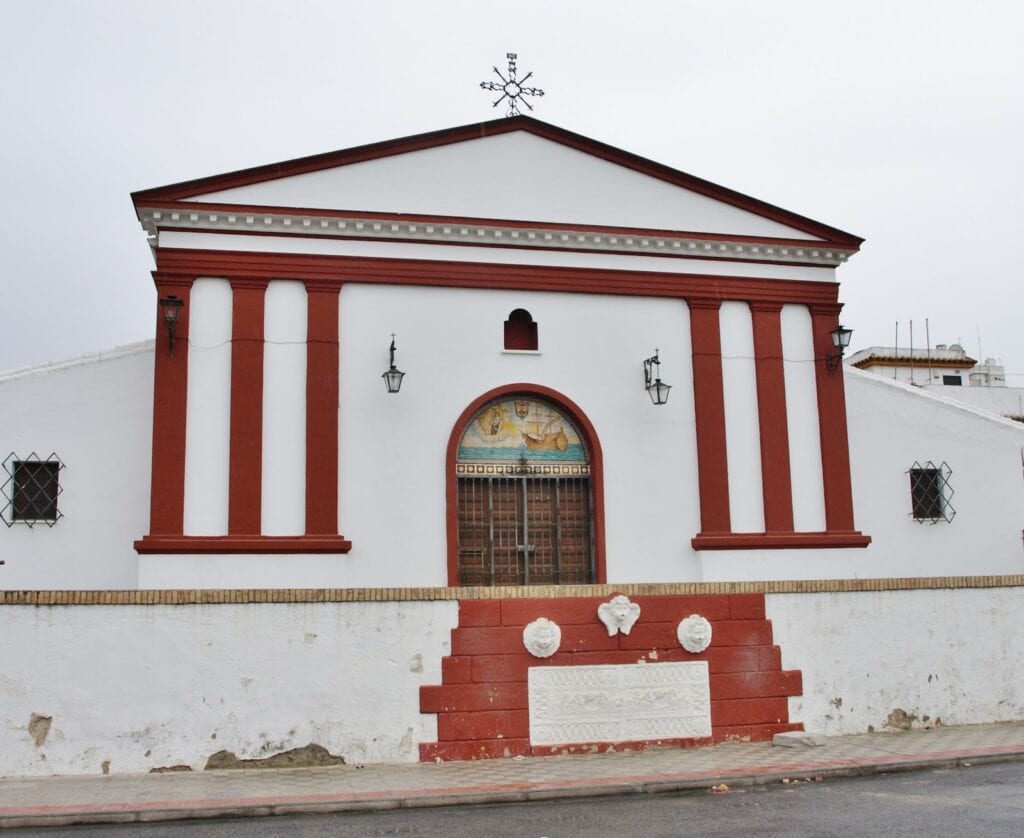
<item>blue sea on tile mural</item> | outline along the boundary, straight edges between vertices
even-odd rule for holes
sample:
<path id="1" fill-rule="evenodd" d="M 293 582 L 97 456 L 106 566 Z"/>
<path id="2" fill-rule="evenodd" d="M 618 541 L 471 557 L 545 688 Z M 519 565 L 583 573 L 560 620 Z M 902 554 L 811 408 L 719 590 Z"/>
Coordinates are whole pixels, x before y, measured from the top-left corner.
<path id="1" fill-rule="evenodd" d="M 580 444 L 570 444 L 565 451 L 553 450 L 547 450 L 537 451 L 528 449 L 524 443 L 516 447 L 489 448 L 477 447 L 470 448 L 460 447 L 458 454 L 458 459 L 468 461 L 485 461 L 489 460 L 512 461 L 517 461 L 524 456 L 531 461 L 568 462 L 586 462 L 586 455 L 584 447 Z"/>

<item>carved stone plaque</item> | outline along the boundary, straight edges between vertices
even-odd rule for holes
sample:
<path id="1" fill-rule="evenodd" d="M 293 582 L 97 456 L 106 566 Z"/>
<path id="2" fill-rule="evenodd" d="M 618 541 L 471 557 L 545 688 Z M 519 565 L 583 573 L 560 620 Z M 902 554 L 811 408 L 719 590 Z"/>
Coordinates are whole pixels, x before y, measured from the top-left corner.
<path id="1" fill-rule="evenodd" d="M 698 738 L 711 736 L 709 676 L 706 661 L 675 663 L 583 666 L 531 667 L 528 672 L 530 733 L 531 745 L 553 745 L 577 743 L 635 741 L 658 739 Z"/>

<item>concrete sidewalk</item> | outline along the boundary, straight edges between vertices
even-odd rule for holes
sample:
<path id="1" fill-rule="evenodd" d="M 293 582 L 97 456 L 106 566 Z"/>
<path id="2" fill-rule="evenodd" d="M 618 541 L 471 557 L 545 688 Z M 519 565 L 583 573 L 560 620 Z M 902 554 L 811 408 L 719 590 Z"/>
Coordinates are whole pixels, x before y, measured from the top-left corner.
<path id="1" fill-rule="evenodd" d="M 956 766 L 1024 758 L 1024 722 L 883 733 L 874 733 L 828 738 L 822 746 L 779 747 L 768 743 L 731 743 L 691 749 L 663 749 L 582 756 L 521 758 L 436 764 L 347 765 L 323 768 L 232 770 L 154 774 L 0 779 L 0 827 L 66 825 L 369 810 L 707 789 L 722 784 L 741 786 L 796 780 Z"/>

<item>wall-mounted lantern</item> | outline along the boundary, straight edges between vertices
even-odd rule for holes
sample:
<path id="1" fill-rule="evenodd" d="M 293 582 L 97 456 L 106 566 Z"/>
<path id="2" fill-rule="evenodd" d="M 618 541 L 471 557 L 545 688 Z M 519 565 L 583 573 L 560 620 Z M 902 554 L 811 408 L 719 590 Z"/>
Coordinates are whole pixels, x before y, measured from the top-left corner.
<path id="1" fill-rule="evenodd" d="M 671 385 L 663 383 L 660 377 L 660 367 L 659 350 L 655 349 L 655 354 L 643 362 L 644 370 L 644 385 L 654 405 L 664 405 L 667 401 Z"/>
<path id="2" fill-rule="evenodd" d="M 172 295 L 165 298 L 161 298 L 159 301 L 164 323 L 167 329 L 169 337 L 169 348 L 170 354 L 173 358 L 174 353 L 175 329 L 184 305 L 184 301 Z"/>
<path id="3" fill-rule="evenodd" d="M 846 349 L 849 345 L 852 334 L 852 330 L 839 325 L 836 329 L 832 330 L 830 334 L 835 350 L 828 353 L 826 357 L 827 365 L 830 372 L 834 371 L 838 366 L 842 359 Z"/>
<path id="4" fill-rule="evenodd" d="M 398 393 L 400 389 L 405 373 L 397 369 L 395 362 L 395 356 L 396 348 L 394 339 L 396 335 L 392 334 L 390 348 L 390 362 L 389 369 L 383 373 L 382 378 L 384 379 L 388 393 Z"/>

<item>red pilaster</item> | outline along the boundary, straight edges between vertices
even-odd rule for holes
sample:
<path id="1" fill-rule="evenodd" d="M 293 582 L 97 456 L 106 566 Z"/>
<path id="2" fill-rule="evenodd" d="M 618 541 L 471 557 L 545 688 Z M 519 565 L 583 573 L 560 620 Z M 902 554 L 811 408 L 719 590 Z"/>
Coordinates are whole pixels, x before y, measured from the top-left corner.
<path id="1" fill-rule="evenodd" d="M 841 364 L 830 372 L 826 357 L 835 350 L 830 333 L 838 324 L 838 315 L 842 307 L 838 304 L 810 306 L 814 347 L 824 495 L 827 531 L 832 532 L 849 532 L 854 530 L 854 522 L 843 372 Z"/>
<path id="2" fill-rule="evenodd" d="M 230 535 L 258 535 L 261 531 L 261 487 L 262 465 L 264 324 L 264 300 L 268 279 L 232 278 L 232 347 L 229 490 L 229 512 L 228 531 Z"/>
<path id="3" fill-rule="evenodd" d="M 338 479 L 339 387 L 339 304 L 340 284 L 307 280 L 308 308 L 307 324 L 306 463 L 306 535 L 329 535 L 338 533 Z"/>
<path id="4" fill-rule="evenodd" d="M 785 385 L 782 352 L 781 317 L 782 303 L 750 303 L 753 331 L 760 440 L 764 519 L 766 533 L 790 532 L 794 529 Z"/>
<path id="5" fill-rule="evenodd" d="M 189 299 L 193 276 L 155 271 L 153 275 L 158 299 L 175 295 L 184 302 L 175 329 L 174 354 L 170 350 L 167 330 L 159 305 L 157 305 L 155 351 L 150 530 L 151 535 L 180 535 L 183 531 L 186 419 L 190 309 Z"/>
<path id="6" fill-rule="evenodd" d="M 719 316 L 721 299 L 687 298 L 690 313 L 694 392 L 701 522 L 702 533 L 726 533 L 731 531 L 729 502 L 725 415 Z"/>

